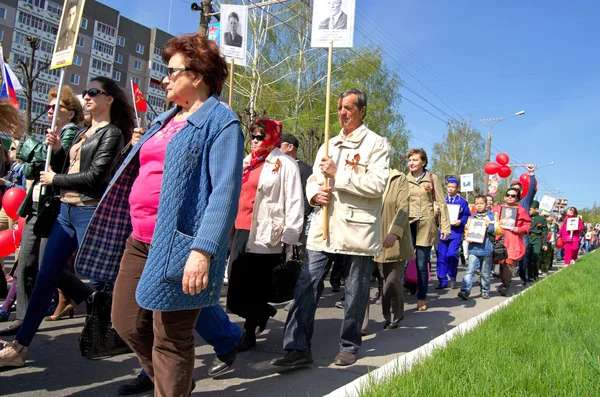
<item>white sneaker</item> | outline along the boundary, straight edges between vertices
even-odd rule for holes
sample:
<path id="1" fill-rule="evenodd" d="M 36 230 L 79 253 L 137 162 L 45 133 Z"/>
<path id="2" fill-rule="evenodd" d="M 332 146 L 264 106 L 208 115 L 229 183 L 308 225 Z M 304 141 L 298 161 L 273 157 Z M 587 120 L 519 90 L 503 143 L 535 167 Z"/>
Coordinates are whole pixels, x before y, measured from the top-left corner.
<path id="1" fill-rule="evenodd" d="M 20 367 L 24 366 L 26 360 L 26 356 L 28 348 L 19 344 L 17 341 L 10 342 L 0 341 L 0 366 L 15 367 Z"/>
<path id="2" fill-rule="evenodd" d="M 575 260 L 571 260 L 570 263 L 570 265 L 574 265 L 575 264 Z"/>

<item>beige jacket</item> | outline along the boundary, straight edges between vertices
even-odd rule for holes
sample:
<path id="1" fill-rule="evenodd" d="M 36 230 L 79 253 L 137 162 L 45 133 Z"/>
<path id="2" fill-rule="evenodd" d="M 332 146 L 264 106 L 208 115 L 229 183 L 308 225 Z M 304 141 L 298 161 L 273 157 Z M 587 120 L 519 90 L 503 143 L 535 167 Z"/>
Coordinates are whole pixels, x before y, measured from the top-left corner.
<path id="1" fill-rule="evenodd" d="M 435 200 L 441 212 L 441 231 L 450 235 L 450 222 L 443 188 L 437 176 L 428 171 L 421 181 L 418 183 L 409 170 L 407 177 L 410 193 L 410 205 L 409 220 L 411 224 L 417 221 L 417 227 L 416 246 L 422 246 L 427 247 L 437 244 L 439 240 L 439 230 L 435 222 L 434 214 L 433 195 L 433 189 L 436 195 Z M 435 189 L 432 188 L 432 178 L 435 185 Z"/>
<path id="2" fill-rule="evenodd" d="M 396 241 L 392 247 L 382 250 L 380 255 L 373 260 L 380 263 L 387 263 L 413 259 L 415 257 L 409 224 L 409 189 L 406 176 L 398 170 L 392 169 L 383 199 L 383 207 L 381 219 L 382 227 L 382 240 L 391 233 L 397 236 Z"/>
<path id="3" fill-rule="evenodd" d="M 379 253 L 381 241 L 381 220 L 382 198 L 389 175 L 390 152 L 387 140 L 370 130 L 364 124 L 345 139 L 343 132 L 329 141 L 329 154 L 338 167 L 336 178 L 330 181 L 330 185 L 333 189 L 332 198 L 328 207 L 329 214 L 328 218 L 329 230 L 327 238 L 323 239 L 323 226 L 324 222 L 323 209 L 319 206 L 313 216 L 306 247 L 311 250 L 354 255 L 374 256 Z M 317 194 L 319 187 L 323 185 L 325 179 L 320 170 L 320 162 L 324 155 L 324 146 L 320 147 L 313 168 L 313 174 L 307 181 L 306 194 L 309 201 Z"/>
<path id="4" fill-rule="evenodd" d="M 252 217 L 252 224 L 246 249 L 247 252 L 265 254 L 282 253 L 281 243 L 292 245 L 298 245 L 300 234 L 303 228 L 304 210 L 304 202 L 302 186 L 298 165 L 294 159 L 282 153 L 279 148 L 275 148 L 267 157 L 260 175 Z"/>

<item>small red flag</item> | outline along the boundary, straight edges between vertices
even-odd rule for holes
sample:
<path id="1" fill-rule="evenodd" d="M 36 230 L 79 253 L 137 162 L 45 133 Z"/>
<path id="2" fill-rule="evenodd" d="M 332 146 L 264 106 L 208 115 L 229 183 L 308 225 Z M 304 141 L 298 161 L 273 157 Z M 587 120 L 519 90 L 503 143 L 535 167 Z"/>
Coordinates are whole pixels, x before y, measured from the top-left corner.
<path id="1" fill-rule="evenodd" d="M 132 81 L 132 88 L 134 99 L 136 109 L 142 112 L 147 112 L 148 107 L 147 104 L 146 100 L 145 100 L 142 92 L 138 86 Z"/>

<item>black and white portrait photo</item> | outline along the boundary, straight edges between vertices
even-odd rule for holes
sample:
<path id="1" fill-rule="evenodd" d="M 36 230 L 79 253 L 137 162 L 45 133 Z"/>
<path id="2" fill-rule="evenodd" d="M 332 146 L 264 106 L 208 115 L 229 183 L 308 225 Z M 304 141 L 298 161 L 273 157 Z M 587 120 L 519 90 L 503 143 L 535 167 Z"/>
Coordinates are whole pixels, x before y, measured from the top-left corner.
<path id="1" fill-rule="evenodd" d="M 354 28 L 355 20 L 355 12 L 356 0 L 313 0 L 313 7 L 311 45 L 313 47 L 328 47 L 332 41 L 335 48 L 346 48 L 353 47 Z"/>
<path id="2" fill-rule="evenodd" d="M 231 63 L 232 59 L 234 60 L 236 65 L 245 66 L 247 61 L 248 20 L 248 6 L 228 4 L 222 4 L 220 11 L 222 18 L 220 24 L 220 47 L 222 55 L 226 58 L 227 62 Z"/>
<path id="3" fill-rule="evenodd" d="M 486 221 L 480 219 L 470 218 L 467 225 L 467 230 L 466 241 L 471 242 L 478 243 L 482 243 L 484 242 L 487 229 Z"/>
<path id="4" fill-rule="evenodd" d="M 76 45 L 77 37 L 79 31 L 80 23 L 83 11 L 85 0 L 69 0 L 66 4 L 65 10 L 63 12 L 55 44 L 51 67 L 57 66 L 62 66 L 71 65 Z"/>
<path id="5" fill-rule="evenodd" d="M 347 29 L 347 15 L 342 11 L 343 0 L 327 0 L 329 8 L 329 17 L 322 21 L 319 25 L 319 29 Z"/>
<path id="6" fill-rule="evenodd" d="M 502 206 L 500 217 L 500 223 L 502 227 L 505 227 L 512 228 L 516 226 L 517 211 L 517 207 Z"/>
<path id="7" fill-rule="evenodd" d="M 243 37 L 239 34 L 238 30 L 239 24 L 239 17 L 237 13 L 233 12 L 228 15 L 227 21 L 228 19 L 228 28 L 225 34 L 225 44 L 229 46 L 242 47 Z"/>

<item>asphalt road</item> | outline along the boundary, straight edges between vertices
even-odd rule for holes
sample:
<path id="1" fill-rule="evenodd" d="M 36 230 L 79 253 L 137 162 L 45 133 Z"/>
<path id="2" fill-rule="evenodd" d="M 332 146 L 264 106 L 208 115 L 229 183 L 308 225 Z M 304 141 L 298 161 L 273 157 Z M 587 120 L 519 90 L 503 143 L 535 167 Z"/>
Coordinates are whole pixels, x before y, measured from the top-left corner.
<path id="1" fill-rule="evenodd" d="M 348 367 L 336 367 L 332 363 L 337 351 L 342 311 L 334 306 L 342 293 L 332 293 L 328 282 L 317 311 L 313 341 L 314 367 L 280 373 L 268 363 L 274 358 L 284 354 L 282 347 L 282 335 L 287 313 L 283 310 L 284 304 L 277 305 L 278 313 L 269 323 L 266 331 L 260 336 L 254 349 L 239 354 L 232 370 L 215 379 L 207 377 L 207 368 L 214 356 L 212 349 L 198 336 L 196 342 L 195 396 L 322 396 L 334 390 L 401 355 L 419 347 L 463 322 L 493 307 L 504 299 L 496 291 L 499 280 L 493 279 L 491 299 L 481 300 L 478 285 L 473 287 L 471 300 L 464 301 L 456 297 L 459 289 L 438 291 L 434 289 L 437 281 L 432 280 L 430 284 L 428 308 L 427 312 L 416 312 L 416 297 L 405 293 L 405 318 L 397 330 L 383 330 L 383 319 L 380 306 L 371 301 L 368 335 L 364 338 L 357 363 Z M 102 360 L 88 360 L 80 356 L 77 346 L 77 340 L 84 321 L 85 307 L 79 306 L 73 319 L 43 323 L 29 350 L 26 367 L 14 369 L 0 369 L 0 395 L 36 397 L 73 396 L 117 396 L 117 387 L 138 375 L 140 364 L 133 353 Z M 520 292 L 520 282 L 513 278 L 513 292 Z M 370 296 L 374 297 L 377 288 L 373 283 Z M 242 325 L 242 320 L 232 315 L 233 320 Z M 461 266 L 459 276 L 460 281 L 465 268 Z"/>

